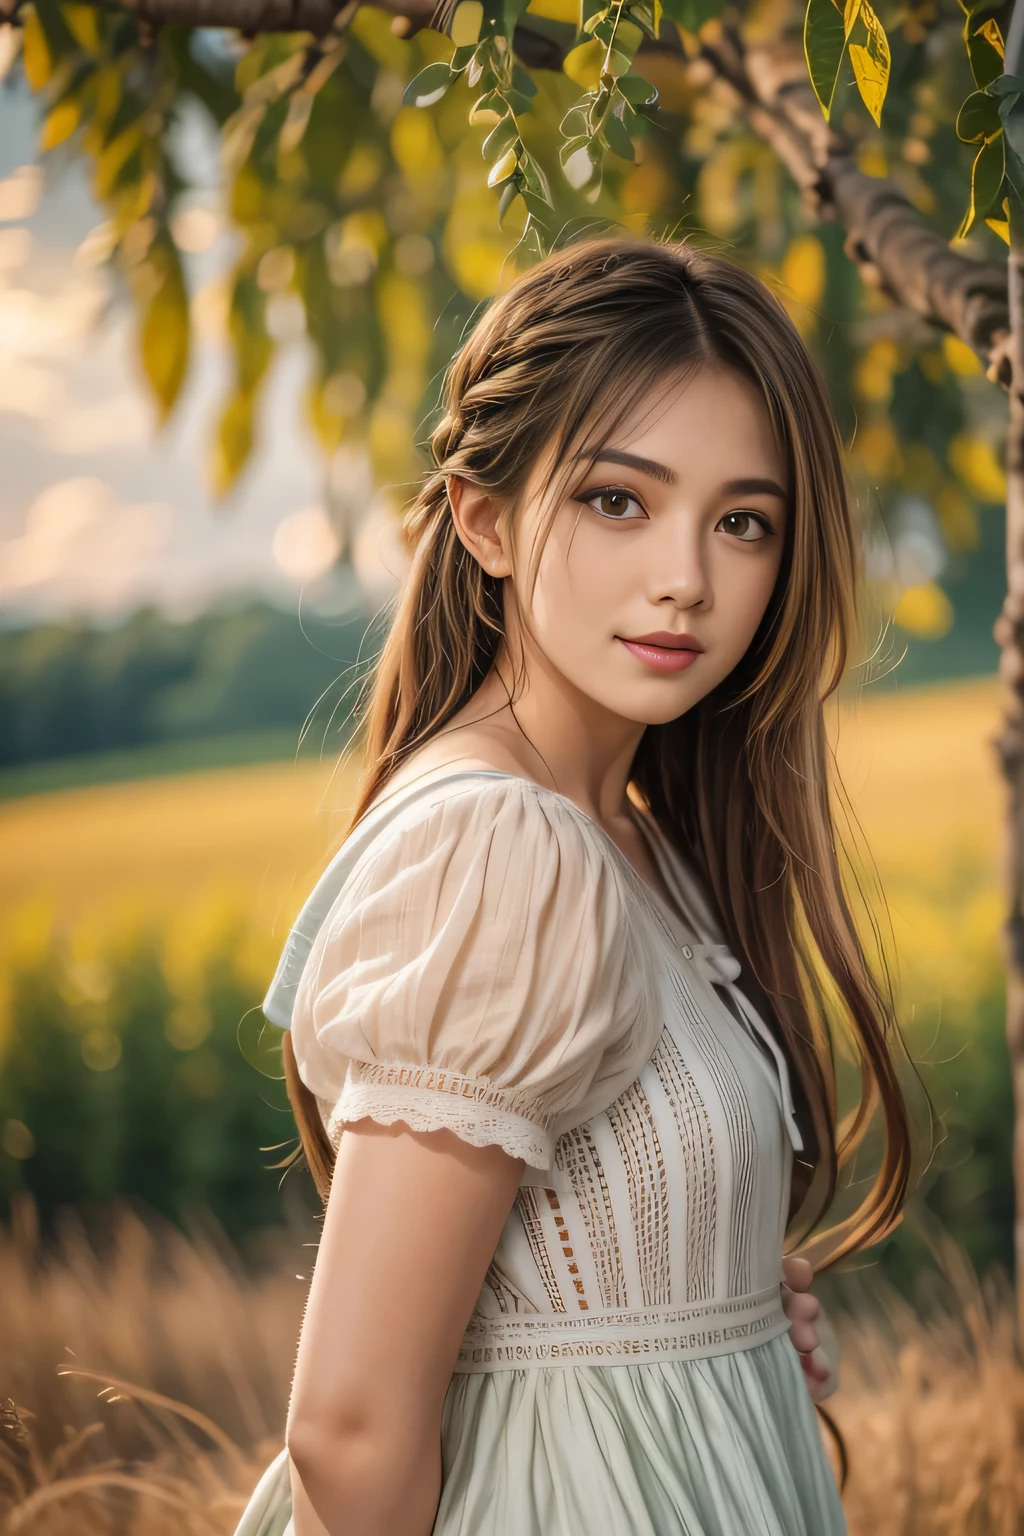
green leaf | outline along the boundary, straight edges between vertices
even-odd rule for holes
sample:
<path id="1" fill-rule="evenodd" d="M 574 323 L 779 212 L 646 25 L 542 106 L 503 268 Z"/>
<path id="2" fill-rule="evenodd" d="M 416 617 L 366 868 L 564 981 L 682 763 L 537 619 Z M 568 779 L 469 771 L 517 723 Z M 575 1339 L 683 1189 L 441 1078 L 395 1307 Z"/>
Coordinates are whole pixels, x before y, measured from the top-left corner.
<path id="1" fill-rule="evenodd" d="M 35 13 L 45 38 L 50 59 L 54 65 L 67 56 L 80 52 L 80 45 L 68 26 L 57 0 L 34 0 Z"/>
<path id="2" fill-rule="evenodd" d="M 648 81 L 639 75 L 627 74 L 618 79 L 617 88 L 626 101 L 635 106 L 652 106 L 658 101 L 658 90 Z"/>
<path id="3" fill-rule="evenodd" d="M 827 121 L 829 117 L 848 36 L 843 16 L 831 0 L 808 0 L 804 26 L 804 51 L 812 86 Z"/>
<path id="4" fill-rule="evenodd" d="M 515 90 L 530 100 L 537 95 L 537 86 L 529 73 L 522 65 L 515 63 L 512 70 L 512 85 Z"/>
<path id="5" fill-rule="evenodd" d="M 972 169 L 971 199 L 969 208 L 955 238 L 964 238 L 977 219 L 985 217 L 997 200 L 1002 184 L 1005 168 L 1004 141 L 1002 131 L 997 136 L 986 141 L 977 152 Z"/>
<path id="6" fill-rule="evenodd" d="M 475 102 L 469 113 L 469 122 L 474 125 L 479 125 L 483 123 L 493 124 L 496 117 L 500 118 L 505 115 L 505 104 L 499 94 L 495 90 L 484 94 Z"/>
<path id="7" fill-rule="evenodd" d="M 961 108 L 956 121 L 956 131 L 959 138 L 965 143 L 975 143 L 993 136 L 1000 128 L 1000 107 L 996 100 L 985 91 L 976 91 L 967 97 Z"/>
<path id="8" fill-rule="evenodd" d="M 989 83 L 986 88 L 989 95 L 999 97 L 1024 93 L 1024 78 L 1014 75 L 1004 74 Z"/>
<path id="9" fill-rule="evenodd" d="M 419 72 L 407 86 L 403 95 L 403 104 L 423 107 L 428 106 L 441 99 L 457 77 L 452 72 L 447 63 L 434 63 Z"/>
<path id="10" fill-rule="evenodd" d="M 520 195 L 520 188 L 515 176 L 507 182 L 499 198 L 498 211 L 498 219 L 499 229 L 502 225 L 504 218 L 513 201 Z"/>
<path id="11" fill-rule="evenodd" d="M 976 28 L 972 17 L 968 17 L 964 29 L 964 38 L 976 85 L 983 90 L 1003 74 L 1004 43 L 999 27 L 994 18 L 990 17 Z"/>
<path id="12" fill-rule="evenodd" d="M 530 99 L 514 88 L 504 92 L 504 99 L 511 110 L 516 114 L 520 115 L 530 110 Z"/>
<path id="13" fill-rule="evenodd" d="M 489 161 L 493 161 L 519 139 L 518 129 L 514 117 L 508 115 L 493 129 L 484 141 L 482 148 L 483 157 Z"/>
<path id="14" fill-rule="evenodd" d="M 859 16 L 865 27 L 867 35 L 867 45 L 850 44 L 849 53 L 855 79 L 862 99 L 874 121 L 879 125 L 891 69 L 891 56 L 886 33 L 867 0 L 859 0 Z"/>
<path id="15" fill-rule="evenodd" d="M 663 0 L 665 14 L 691 33 L 697 33 L 707 21 L 720 14 L 723 8 L 722 0 Z"/>
<path id="16" fill-rule="evenodd" d="M 610 149 L 622 158 L 631 161 L 635 160 L 635 150 L 627 129 L 619 117 L 613 112 L 608 114 L 604 121 L 603 130 Z"/>
<path id="17" fill-rule="evenodd" d="M 1007 96 L 1002 98 L 999 104 L 998 121 L 1003 127 L 1008 147 L 1018 159 L 1024 162 L 1024 98 Z"/>

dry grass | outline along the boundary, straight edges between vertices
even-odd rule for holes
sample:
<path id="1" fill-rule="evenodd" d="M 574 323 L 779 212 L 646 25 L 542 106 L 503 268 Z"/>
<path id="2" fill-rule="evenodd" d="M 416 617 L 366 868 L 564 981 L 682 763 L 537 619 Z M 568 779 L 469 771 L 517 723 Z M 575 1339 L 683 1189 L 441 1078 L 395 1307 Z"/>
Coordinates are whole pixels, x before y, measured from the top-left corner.
<path id="1" fill-rule="evenodd" d="M 5 1306 L 0 1348 L 0 1440 L 0 1532 L 40 1536 L 210 1536 L 232 1532 L 259 1474 L 280 1447 L 287 1394 L 306 1288 L 295 1272 L 310 1257 L 304 1245 L 315 1234 L 294 1231 L 281 1243 L 286 1254 L 257 1277 L 247 1274 L 213 1228 L 186 1237 L 172 1225 L 149 1225 L 126 1209 L 118 1212 L 105 1233 L 88 1235 L 77 1217 L 65 1218 L 56 1248 L 43 1256 L 29 1203 L 20 1204 L 12 1228 L 0 1235 L 0 1290 Z"/>
<path id="2" fill-rule="evenodd" d="M 7 1305 L 0 1354 L 0 1467 L 0 1532 L 28 1536 L 230 1536 L 259 1475 L 280 1447 L 287 1393 L 305 1291 L 294 1270 L 310 1258 L 300 1232 L 291 1233 L 279 1257 L 258 1279 L 246 1275 L 213 1232 L 188 1239 L 170 1227 L 155 1229 L 123 1210 L 104 1240 L 90 1242 L 75 1221 L 66 1223 L 57 1253 L 43 1259 L 25 1205 L 12 1231 L 0 1238 L 0 1291 Z M 838 1326 L 844 1346 L 843 1386 L 830 1405 L 851 1453 L 845 1498 L 852 1536 L 1018 1536 L 1024 1526 L 1024 1373 L 1013 1361 L 1006 1283 L 979 1284 L 948 1245 L 940 1255 L 945 1277 L 924 1323 L 906 1303 L 872 1285 L 870 1310 L 855 1311 Z"/>

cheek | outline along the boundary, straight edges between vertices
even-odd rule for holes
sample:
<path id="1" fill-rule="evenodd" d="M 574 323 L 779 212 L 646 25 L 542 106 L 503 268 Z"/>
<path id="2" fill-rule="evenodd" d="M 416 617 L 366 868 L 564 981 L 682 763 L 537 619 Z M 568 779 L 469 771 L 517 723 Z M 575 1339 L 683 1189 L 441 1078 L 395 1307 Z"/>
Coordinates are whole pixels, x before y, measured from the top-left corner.
<path id="1" fill-rule="evenodd" d="M 714 583 L 717 628 L 726 652 L 735 654 L 735 659 L 742 655 L 754 637 L 770 601 L 778 578 L 780 559 L 748 557 L 745 551 L 743 557 L 723 561 L 723 567 Z"/>
<path id="2" fill-rule="evenodd" d="M 577 643 L 585 636 L 592 640 L 597 634 L 606 635 L 614 603 L 629 589 L 630 578 L 624 562 L 609 558 L 608 539 L 601 540 L 600 531 L 582 521 L 573 530 L 574 519 L 567 519 L 565 527 L 557 523 L 550 534 L 541 559 L 533 603 L 534 621 L 539 633 L 565 636 L 571 646 L 574 636 Z"/>

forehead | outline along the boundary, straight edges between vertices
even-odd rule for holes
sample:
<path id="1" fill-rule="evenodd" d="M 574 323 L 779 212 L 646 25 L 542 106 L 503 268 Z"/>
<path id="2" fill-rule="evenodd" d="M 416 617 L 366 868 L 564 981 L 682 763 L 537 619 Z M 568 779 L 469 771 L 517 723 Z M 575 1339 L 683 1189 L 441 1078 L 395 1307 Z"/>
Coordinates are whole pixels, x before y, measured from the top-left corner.
<path id="1" fill-rule="evenodd" d="M 617 426 L 599 435 L 599 446 L 615 446 L 657 461 L 673 471 L 679 480 L 718 476 L 723 479 L 735 478 L 741 471 L 782 476 L 785 466 L 785 454 L 777 439 L 763 394 L 755 383 L 735 369 L 712 363 L 681 378 L 668 379 L 652 387 Z"/>

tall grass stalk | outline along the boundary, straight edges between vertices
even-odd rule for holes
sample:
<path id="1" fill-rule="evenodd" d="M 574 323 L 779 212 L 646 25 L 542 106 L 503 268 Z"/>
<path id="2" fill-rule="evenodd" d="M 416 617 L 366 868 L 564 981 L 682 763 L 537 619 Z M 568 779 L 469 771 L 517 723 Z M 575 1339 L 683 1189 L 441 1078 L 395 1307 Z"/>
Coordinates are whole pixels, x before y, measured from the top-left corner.
<path id="1" fill-rule="evenodd" d="M 79 1216 L 65 1218 L 55 1248 L 43 1252 L 28 1202 L 19 1202 L 11 1228 L 0 1233 L 0 1286 L 6 1325 L 0 1337 L 0 1534 L 9 1536 L 229 1536 L 264 1467 L 280 1448 L 289 1384 L 312 1254 L 300 1233 L 291 1233 L 277 1262 L 256 1276 L 242 1268 L 214 1228 L 190 1236 L 121 1208 L 104 1234 L 88 1236 Z M 845 1497 L 851 1536 L 1019 1536 L 1024 1526 L 1024 1373 L 1012 1350 L 1010 1288 L 998 1270 L 982 1285 L 951 1240 L 934 1242 L 936 1265 L 921 1314 L 877 1277 L 847 1276 L 842 1284 L 843 1312 L 834 1318 L 844 1351 L 840 1389 L 829 1406 L 849 1445 L 850 1468 Z"/>

